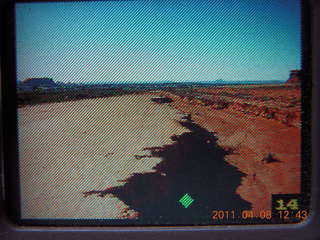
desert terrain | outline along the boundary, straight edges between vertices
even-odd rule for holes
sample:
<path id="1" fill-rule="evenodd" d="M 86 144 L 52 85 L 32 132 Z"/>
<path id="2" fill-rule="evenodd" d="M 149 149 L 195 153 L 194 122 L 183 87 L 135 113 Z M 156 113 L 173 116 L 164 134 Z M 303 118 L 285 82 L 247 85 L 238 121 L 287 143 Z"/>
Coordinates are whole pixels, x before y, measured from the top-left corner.
<path id="1" fill-rule="evenodd" d="M 128 206 L 118 199 L 111 195 L 104 198 L 99 198 L 92 196 L 84 197 L 82 193 L 94 189 L 105 189 L 109 187 L 124 185 L 124 180 L 134 173 L 140 173 L 153 172 L 152 168 L 162 160 L 160 158 L 149 156 L 138 161 L 136 155 L 150 155 L 150 150 L 142 150 L 155 146 L 160 146 L 172 143 L 170 136 L 175 134 L 179 135 L 188 131 L 177 122 L 180 118 L 178 111 L 165 105 L 160 105 L 150 101 L 151 95 L 133 95 L 92 99 L 55 103 L 49 103 L 27 106 L 18 109 L 19 133 L 19 153 L 20 161 L 22 218 L 56 218 L 60 219 L 87 218 L 122 218 L 134 213 L 134 211 L 128 212 Z"/>
<path id="2" fill-rule="evenodd" d="M 172 106 L 179 110 L 192 115 L 192 119 L 203 127 L 217 134 L 218 145 L 232 152 L 225 156 L 225 160 L 247 175 L 241 178 L 241 183 L 236 191 L 243 199 L 251 203 L 255 216 L 262 210 L 271 210 L 271 194 L 289 194 L 300 193 L 301 141 L 301 105 L 300 86 L 287 84 L 276 86 L 245 86 L 206 88 L 199 88 L 191 94 L 187 92 L 169 93 L 163 93 L 174 100 Z"/>
<path id="3" fill-rule="evenodd" d="M 145 217 L 156 221 L 167 216 L 175 223 L 197 223 L 203 216 L 203 221 L 210 223 L 212 210 L 253 210 L 256 217 L 261 210 L 271 210 L 271 194 L 300 193 L 300 136 L 301 126 L 300 122 L 301 106 L 300 88 L 295 85 L 255 86 L 244 86 L 204 87 L 163 90 L 105 98 L 89 99 L 65 102 L 30 105 L 19 108 L 19 129 L 22 218 L 90 218 L 116 219 Z M 185 192 L 195 198 L 193 206 L 186 210 L 176 203 Z"/>

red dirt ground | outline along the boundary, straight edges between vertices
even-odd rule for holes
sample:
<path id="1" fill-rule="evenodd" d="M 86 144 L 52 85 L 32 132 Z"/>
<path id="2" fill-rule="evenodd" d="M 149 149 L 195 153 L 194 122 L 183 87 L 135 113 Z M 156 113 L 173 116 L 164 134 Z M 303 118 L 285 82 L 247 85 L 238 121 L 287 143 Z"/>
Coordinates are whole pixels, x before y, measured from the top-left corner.
<path id="1" fill-rule="evenodd" d="M 243 199 L 251 203 L 255 216 L 257 216 L 261 210 L 271 210 L 271 194 L 291 194 L 300 193 L 300 174 L 301 156 L 300 147 L 301 141 L 300 124 L 287 125 L 282 122 L 275 119 L 267 119 L 263 117 L 245 113 L 245 112 L 229 107 L 223 109 L 217 110 L 209 106 L 205 106 L 199 103 L 187 101 L 182 97 L 172 93 L 164 92 L 163 94 L 168 96 L 175 100 L 170 104 L 174 107 L 185 113 L 191 113 L 192 120 L 211 131 L 217 133 L 218 141 L 219 145 L 228 149 L 232 149 L 233 152 L 226 157 L 226 161 L 236 167 L 242 172 L 247 174 L 242 180 L 236 191 Z M 294 112 L 300 123 L 300 89 L 294 88 L 277 88 L 271 89 L 267 87 L 252 88 L 244 87 L 240 89 L 232 87 L 227 87 L 216 89 L 212 88 L 208 89 L 203 88 L 195 90 L 198 92 L 212 95 L 223 98 L 226 93 L 239 93 L 244 92 L 252 97 L 256 103 L 260 98 L 266 96 L 274 98 L 267 102 L 268 105 L 273 104 L 286 108 L 286 102 L 291 99 L 296 101 L 299 105 L 289 109 Z M 279 161 L 268 162 L 262 160 L 270 154 Z M 260 105 L 264 103 L 260 101 Z"/>

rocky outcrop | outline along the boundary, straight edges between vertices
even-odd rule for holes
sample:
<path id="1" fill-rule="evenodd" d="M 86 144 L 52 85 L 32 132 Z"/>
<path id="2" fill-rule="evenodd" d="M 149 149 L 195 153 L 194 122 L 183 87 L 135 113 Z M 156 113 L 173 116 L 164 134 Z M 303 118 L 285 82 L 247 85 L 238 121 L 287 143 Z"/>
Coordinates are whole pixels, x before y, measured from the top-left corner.
<path id="1" fill-rule="evenodd" d="M 286 83 L 289 84 L 300 84 L 301 82 L 301 70 L 291 70 L 289 78 Z"/>
<path id="2" fill-rule="evenodd" d="M 246 115 L 272 120 L 279 122 L 285 125 L 290 126 L 300 127 L 300 104 L 297 95 L 296 97 L 293 93 L 289 96 L 280 96 L 274 97 L 268 96 L 267 91 L 262 95 L 254 95 L 254 92 L 249 89 L 246 94 L 242 93 L 238 93 L 234 97 L 231 93 L 218 91 L 208 96 L 208 94 L 203 94 L 207 96 L 201 96 L 200 92 L 197 96 L 179 96 L 183 101 L 193 105 L 199 105 L 207 107 L 216 110 L 230 109 L 232 111 L 241 112 Z"/>
<path id="3" fill-rule="evenodd" d="M 282 109 L 278 107 L 275 107 L 265 106 L 257 104 L 239 103 L 235 103 L 230 107 L 233 109 L 241 112 L 247 115 L 258 116 L 259 116 L 263 118 L 277 121 L 288 126 L 294 126 L 299 127 L 300 125 L 300 117 L 299 112 L 298 112 L 294 110 L 292 111 L 288 109 Z"/>

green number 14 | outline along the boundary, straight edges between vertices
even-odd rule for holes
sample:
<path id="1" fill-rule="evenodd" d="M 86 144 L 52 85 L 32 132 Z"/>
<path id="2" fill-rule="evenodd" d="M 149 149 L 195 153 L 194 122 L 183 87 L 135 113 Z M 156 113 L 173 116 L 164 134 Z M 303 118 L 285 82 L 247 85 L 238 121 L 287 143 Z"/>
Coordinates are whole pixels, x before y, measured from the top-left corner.
<path id="1" fill-rule="evenodd" d="M 280 199 L 276 201 L 278 203 L 278 207 L 275 208 L 275 209 L 280 211 L 284 210 L 288 210 L 288 208 L 291 210 L 299 210 L 299 208 L 298 199 L 290 199 L 287 203 L 282 199 Z"/>

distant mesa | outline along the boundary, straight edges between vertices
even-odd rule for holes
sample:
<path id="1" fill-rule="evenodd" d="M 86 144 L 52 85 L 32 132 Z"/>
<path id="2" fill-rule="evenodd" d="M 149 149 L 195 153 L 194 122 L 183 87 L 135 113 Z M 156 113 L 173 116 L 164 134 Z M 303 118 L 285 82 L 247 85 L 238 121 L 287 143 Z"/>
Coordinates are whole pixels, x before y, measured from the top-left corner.
<path id="1" fill-rule="evenodd" d="M 292 70 L 291 69 L 289 78 L 286 83 L 289 84 L 300 84 L 301 82 L 301 70 Z"/>
<path id="2" fill-rule="evenodd" d="M 41 78 L 28 78 L 22 81 L 19 85 L 20 88 L 27 89 L 32 89 L 43 88 L 45 89 L 50 88 L 54 88 L 58 86 L 57 83 L 54 82 L 52 78 L 48 78 L 45 77 Z"/>

